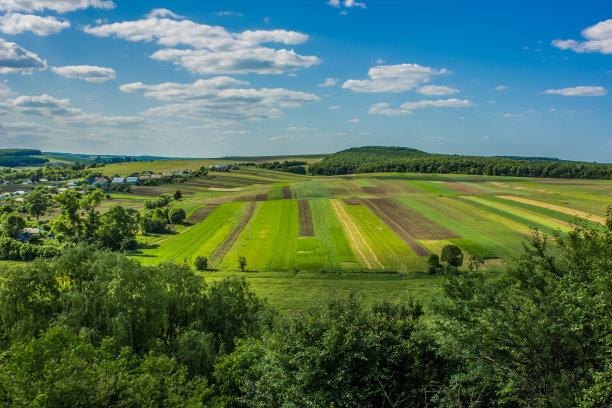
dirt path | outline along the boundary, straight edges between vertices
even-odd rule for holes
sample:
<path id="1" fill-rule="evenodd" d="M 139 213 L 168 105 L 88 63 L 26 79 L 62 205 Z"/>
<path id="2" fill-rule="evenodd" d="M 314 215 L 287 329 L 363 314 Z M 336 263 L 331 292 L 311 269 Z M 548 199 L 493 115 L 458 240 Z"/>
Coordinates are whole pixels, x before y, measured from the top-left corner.
<path id="1" fill-rule="evenodd" d="M 548 208 L 552 210 L 570 215 L 575 216 L 586 219 L 605 225 L 606 221 L 605 217 L 595 215 L 587 213 L 583 211 L 577 210 L 570 208 L 529 199 L 524 198 L 516 196 L 504 195 L 500 195 L 496 197 L 544 208 Z"/>
<path id="2" fill-rule="evenodd" d="M 219 246 L 214 251 L 210 258 L 211 263 L 214 263 L 223 259 L 230 249 L 244 228 L 248 223 L 252 216 L 255 210 L 256 204 L 255 202 L 251 202 L 247 204 L 248 208 L 239 223 Z"/>
<path id="3" fill-rule="evenodd" d="M 350 218 L 350 217 L 346 212 L 342 205 L 335 200 L 330 200 L 338 219 L 343 224 L 360 256 L 368 267 L 369 269 L 373 269 L 370 263 L 366 258 L 350 228 L 349 224 L 354 228 L 356 233 L 360 239 L 363 246 L 365 246 L 370 253 L 375 262 L 382 268 L 380 269 L 385 269 L 383 264 L 379 261 L 377 257 L 357 227 Z"/>

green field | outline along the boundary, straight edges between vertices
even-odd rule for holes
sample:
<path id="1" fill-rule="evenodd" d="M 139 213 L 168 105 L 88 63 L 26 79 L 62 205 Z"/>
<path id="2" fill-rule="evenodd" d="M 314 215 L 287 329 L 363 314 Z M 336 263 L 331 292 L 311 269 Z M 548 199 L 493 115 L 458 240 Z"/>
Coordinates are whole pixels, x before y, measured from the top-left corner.
<path id="1" fill-rule="evenodd" d="M 522 244 L 534 227 L 548 235 L 567 232 L 577 220 L 572 211 L 593 215 L 594 219 L 578 221 L 595 227 L 604 215 L 612 192 L 612 181 L 533 179 L 503 177 L 394 173 L 357 175 L 346 177 L 307 177 L 248 167 L 225 173 L 216 173 L 210 181 L 157 187 L 113 196 L 104 207 L 117 203 L 142 210 L 144 198 L 181 189 L 184 198 L 176 204 L 190 214 L 206 204 L 217 206 L 204 221 L 183 228 L 179 227 L 172 233 L 139 238 L 142 247 L 131 255 L 149 264 L 171 261 L 192 263 L 196 255 L 209 257 L 211 272 L 204 272 L 209 279 L 218 279 L 235 273 L 247 277 L 256 291 L 282 310 L 294 309 L 314 300 L 322 294 L 354 290 L 371 300 L 382 298 L 398 299 L 409 294 L 420 294 L 427 298 L 437 291 L 437 277 L 425 275 L 428 253 L 439 253 L 445 244 L 456 244 L 464 251 L 466 262 L 472 255 L 485 258 L 484 268 L 492 273 L 501 271 L 504 262 L 510 261 L 522 251 Z M 298 200 L 308 201 L 311 215 L 305 222 L 312 226 L 313 236 L 300 236 Z M 155 162 L 156 170 L 188 167 L 194 163 Z M 239 273 L 238 256 L 247 258 L 247 273 Z M 133 163 L 142 166 L 150 163 Z"/>

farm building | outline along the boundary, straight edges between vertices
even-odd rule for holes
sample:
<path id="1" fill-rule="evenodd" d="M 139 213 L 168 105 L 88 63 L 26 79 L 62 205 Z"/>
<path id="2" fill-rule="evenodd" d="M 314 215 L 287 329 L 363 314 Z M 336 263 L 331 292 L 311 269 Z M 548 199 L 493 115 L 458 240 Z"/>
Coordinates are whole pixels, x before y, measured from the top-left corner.
<path id="1" fill-rule="evenodd" d="M 121 184 L 126 182 L 124 177 L 116 177 L 112 179 L 111 184 Z"/>
<path id="2" fill-rule="evenodd" d="M 137 183 L 139 178 L 137 177 L 127 177 L 126 180 L 127 183 Z"/>

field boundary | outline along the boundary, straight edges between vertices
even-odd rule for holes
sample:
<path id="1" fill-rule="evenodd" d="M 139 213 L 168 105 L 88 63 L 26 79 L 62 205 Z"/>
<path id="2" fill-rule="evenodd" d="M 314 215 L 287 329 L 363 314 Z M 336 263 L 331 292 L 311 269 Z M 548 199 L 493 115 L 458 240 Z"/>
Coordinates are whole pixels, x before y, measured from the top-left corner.
<path id="1" fill-rule="evenodd" d="M 251 202 L 247 204 L 247 208 L 245 213 L 240 221 L 232 231 L 226 238 L 215 250 L 211 256 L 211 264 L 221 260 L 226 256 L 230 249 L 233 245 L 244 228 L 248 223 L 253 215 L 255 210 L 256 204 L 255 202 Z"/>

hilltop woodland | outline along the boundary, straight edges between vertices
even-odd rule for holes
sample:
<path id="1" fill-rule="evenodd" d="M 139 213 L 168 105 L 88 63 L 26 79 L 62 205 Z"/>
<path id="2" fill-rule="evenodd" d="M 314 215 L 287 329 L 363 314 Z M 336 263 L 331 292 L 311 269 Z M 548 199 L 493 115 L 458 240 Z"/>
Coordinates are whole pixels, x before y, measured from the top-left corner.
<path id="1" fill-rule="evenodd" d="M 364 146 L 366 147 L 352 148 L 328 156 L 321 161 L 310 165 L 309 173 L 315 175 L 338 175 L 360 173 L 387 172 L 440 173 L 451 173 L 481 175 L 530 177 L 601 179 L 608 180 L 612 179 L 612 165 L 604 164 L 564 161 L 556 159 L 546 158 L 485 157 L 430 154 L 415 149 L 396 147 Z"/>
<path id="2" fill-rule="evenodd" d="M 145 267 L 121 254 L 79 245 L 50 260 L 39 259 L 22 266 L 7 267 L 0 280 L 0 402 L 1 406 L 178 407 L 279 407 L 298 406 L 427 407 L 604 407 L 612 403 L 612 278 L 612 216 L 610 212 L 605 230 L 577 227 L 563 238 L 557 236 L 554 248 L 537 231 L 525 245 L 524 253 L 498 278 L 488 279 L 474 259 L 464 270 L 443 259 L 441 297 L 428 312 L 417 300 L 408 298 L 400 303 L 379 303 L 368 307 L 356 296 L 325 300 L 301 313 L 281 317 L 255 296 L 244 279 L 233 278 L 209 283 L 188 266 L 169 263 Z"/>

